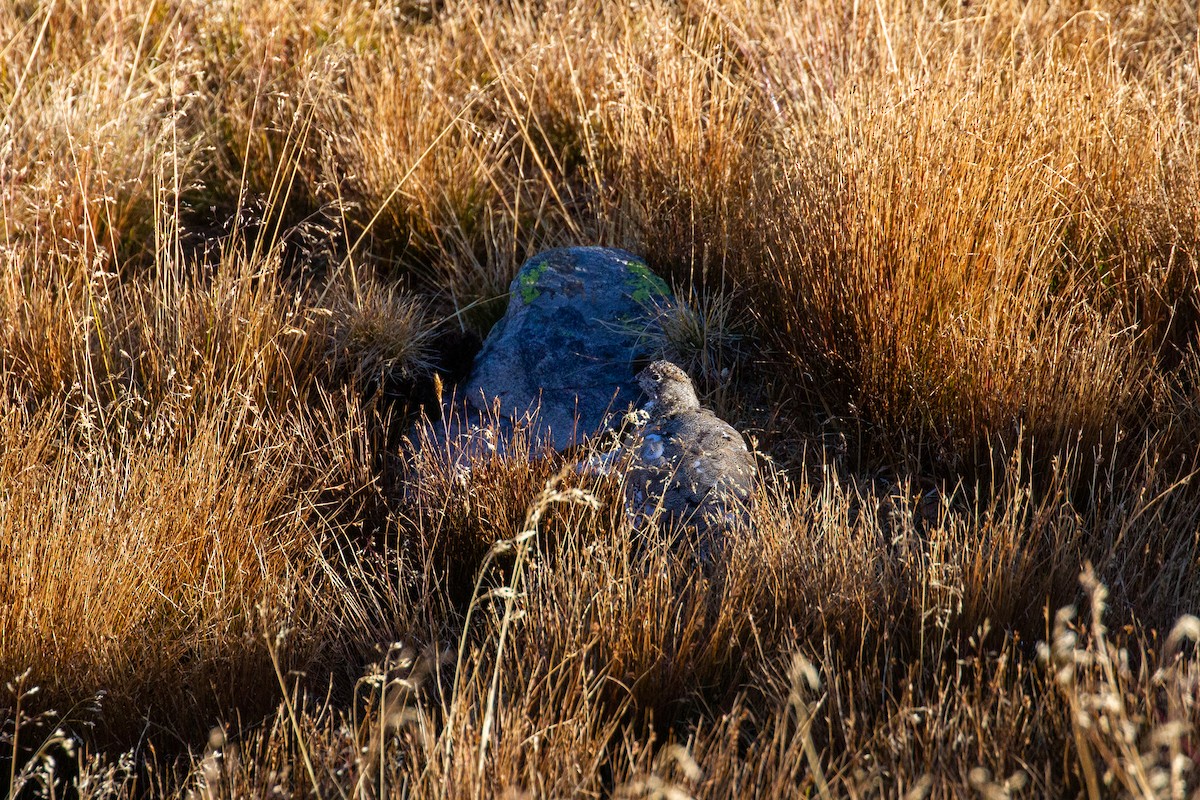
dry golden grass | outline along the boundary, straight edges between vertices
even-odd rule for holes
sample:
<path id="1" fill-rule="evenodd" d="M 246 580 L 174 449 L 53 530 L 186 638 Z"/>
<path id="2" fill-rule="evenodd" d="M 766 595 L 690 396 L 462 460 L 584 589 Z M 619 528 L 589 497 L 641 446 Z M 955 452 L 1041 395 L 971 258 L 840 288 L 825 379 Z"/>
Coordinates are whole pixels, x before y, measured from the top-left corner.
<path id="1" fill-rule="evenodd" d="M 1200 791 L 1197 665 L 1200 538 L 1200 15 L 1185 0 L 980 0 L 976 2 L 715 0 L 618 4 L 235 0 L 15 0 L 0 7 L 0 672 L 0 783 L 98 797 L 385 796 L 842 797 L 1189 797 Z M 587 478 L 518 444 L 457 464 L 430 441 L 413 454 L 403 441 L 415 411 L 465 368 L 472 346 L 504 309 L 507 284 L 523 259 L 545 246 L 610 244 L 638 251 L 678 289 L 663 345 L 691 367 L 710 405 L 755 435 L 770 461 L 750 520 L 715 570 L 621 513 L 619 476 Z"/>

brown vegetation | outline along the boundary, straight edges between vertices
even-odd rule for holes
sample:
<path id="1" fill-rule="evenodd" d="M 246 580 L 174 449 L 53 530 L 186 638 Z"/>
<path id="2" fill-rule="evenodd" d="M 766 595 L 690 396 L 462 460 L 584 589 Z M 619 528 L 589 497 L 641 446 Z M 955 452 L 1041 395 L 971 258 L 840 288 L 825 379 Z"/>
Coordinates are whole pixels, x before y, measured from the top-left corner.
<path id="1" fill-rule="evenodd" d="M 1200 622 L 1200 488 L 1200 17 L 1189 2 L 1068 0 L 570 3 L 385 2 L 381 0 L 11 0 L 0 6 L 0 679 L 0 782 L 93 796 L 640 796 L 1183 797 L 1200 790 Z M 456 467 L 430 444 L 408 457 L 401 441 L 416 410 L 454 377 L 504 306 L 508 282 L 523 259 L 544 247 L 576 243 L 626 246 L 671 280 L 681 300 L 664 327 L 714 407 L 759 440 L 765 476 L 752 519 L 715 572 L 623 517 L 617 476 L 591 479 L 517 446 Z"/>

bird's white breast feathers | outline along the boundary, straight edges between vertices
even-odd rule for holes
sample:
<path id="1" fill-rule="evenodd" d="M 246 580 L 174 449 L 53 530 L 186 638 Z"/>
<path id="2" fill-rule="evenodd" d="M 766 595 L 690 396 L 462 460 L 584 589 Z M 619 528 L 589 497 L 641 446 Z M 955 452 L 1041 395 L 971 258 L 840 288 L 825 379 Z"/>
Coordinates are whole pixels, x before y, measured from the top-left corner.
<path id="1" fill-rule="evenodd" d="M 649 434 L 643 440 L 640 457 L 643 462 L 650 465 L 656 465 L 661 461 L 663 456 L 664 446 L 661 436 L 657 434 Z"/>

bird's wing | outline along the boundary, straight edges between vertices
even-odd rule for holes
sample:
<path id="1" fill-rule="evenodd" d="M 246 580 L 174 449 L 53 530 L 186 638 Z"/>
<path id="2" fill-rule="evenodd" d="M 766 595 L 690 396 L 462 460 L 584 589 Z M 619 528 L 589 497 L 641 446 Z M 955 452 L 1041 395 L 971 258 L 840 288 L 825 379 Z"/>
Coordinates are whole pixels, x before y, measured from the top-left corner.
<path id="1" fill-rule="evenodd" d="M 755 471 L 754 460 L 740 433 L 709 411 L 702 409 L 664 418 L 653 415 L 641 432 L 634 453 L 632 468 L 627 478 L 627 496 L 632 507 L 648 514 L 660 503 L 667 514 L 680 519 L 690 519 L 699 514 L 722 511 L 729 500 L 747 498 L 752 488 Z"/>
<path id="2" fill-rule="evenodd" d="M 692 502 L 700 502 L 715 490 L 723 494 L 731 491 L 738 496 L 743 496 L 750 490 L 755 472 L 754 461 L 740 434 L 710 412 L 701 411 L 676 417 L 660 426 L 665 439 L 662 456 L 663 466 L 673 470 L 672 487 Z"/>

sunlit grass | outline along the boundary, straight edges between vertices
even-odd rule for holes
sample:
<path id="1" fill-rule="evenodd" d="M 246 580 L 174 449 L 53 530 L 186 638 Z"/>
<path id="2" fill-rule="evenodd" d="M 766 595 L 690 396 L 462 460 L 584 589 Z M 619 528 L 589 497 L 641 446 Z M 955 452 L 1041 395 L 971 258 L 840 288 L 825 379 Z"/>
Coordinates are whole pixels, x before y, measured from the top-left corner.
<path id="1" fill-rule="evenodd" d="M 0 8 L 0 651 L 0 778 L 34 786 L 73 779 L 87 796 L 615 796 L 1185 796 L 1198 788 L 1195 648 L 1200 562 L 1200 389 L 1200 22 L 1187 2 L 729 2 L 620 5 L 134 0 L 26 0 Z M 764 478 L 750 519 L 715 572 L 623 515 L 618 475 L 593 478 L 519 444 L 460 461 L 434 440 L 410 450 L 412 414 L 452 395 L 521 262 L 542 247 L 597 243 L 635 250 L 677 290 L 656 345 L 689 368 L 710 405 L 757 439 Z"/>

